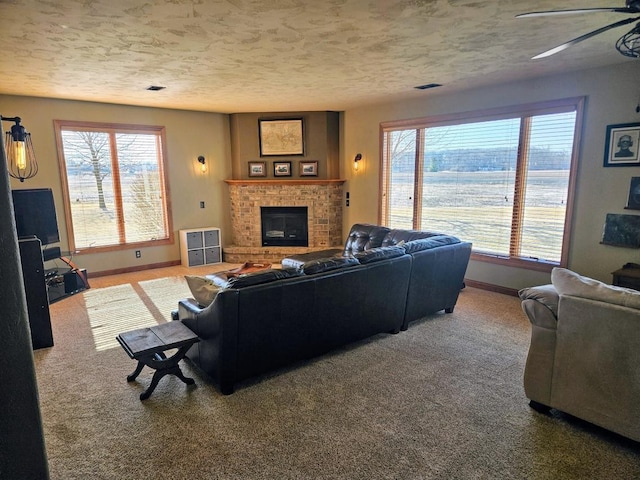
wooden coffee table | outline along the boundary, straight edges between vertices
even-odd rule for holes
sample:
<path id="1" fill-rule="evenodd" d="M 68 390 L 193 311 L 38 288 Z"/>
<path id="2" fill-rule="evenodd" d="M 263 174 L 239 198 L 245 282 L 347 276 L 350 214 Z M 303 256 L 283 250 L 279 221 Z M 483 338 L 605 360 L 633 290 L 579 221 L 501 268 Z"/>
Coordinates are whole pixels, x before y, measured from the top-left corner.
<path id="1" fill-rule="evenodd" d="M 193 379 L 184 376 L 179 366 L 179 361 L 183 359 L 187 351 L 192 345 L 201 339 L 180 321 L 173 321 L 168 323 L 161 324 L 151 327 L 121 333 L 116 338 L 130 358 L 137 360 L 138 364 L 134 372 L 127 376 L 127 381 L 131 382 L 136 379 L 145 365 L 155 370 L 151 383 L 147 389 L 140 396 L 140 401 L 149 398 L 161 378 L 168 374 L 173 374 L 183 381 L 187 386 L 196 383 Z M 165 351 L 178 348 L 176 353 L 169 357 L 165 356 Z"/>

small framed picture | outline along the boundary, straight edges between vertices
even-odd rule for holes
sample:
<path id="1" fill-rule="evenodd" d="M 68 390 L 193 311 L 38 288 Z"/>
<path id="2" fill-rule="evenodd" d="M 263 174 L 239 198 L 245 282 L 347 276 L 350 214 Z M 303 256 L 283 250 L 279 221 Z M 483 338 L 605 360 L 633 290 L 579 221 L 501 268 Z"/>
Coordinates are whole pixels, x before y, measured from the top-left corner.
<path id="1" fill-rule="evenodd" d="M 274 176 L 278 177 L 285 176 L 291 176 L 291 162 L 274 162 Z"/>
<path id="2" fill-rule="evenodd" d="M 318 161 L 300 161 L 300 167 L 299 176 L 318 176 Z"/>
<path id="3" fill-rule="evenodd" d="M 638 154 L 638 146 L 640 139 L 640 123 L 630 123 L 626 124 L 608 125 L 606 135 L 604 165 L 605 167 L 620 166 L 640 166 L 640 158 Z"/>
<path id="4" fill-rule="evenodd" d="M 265 177 L 266 175 L 266 162 L 249 162 L 249 177 Z"/>

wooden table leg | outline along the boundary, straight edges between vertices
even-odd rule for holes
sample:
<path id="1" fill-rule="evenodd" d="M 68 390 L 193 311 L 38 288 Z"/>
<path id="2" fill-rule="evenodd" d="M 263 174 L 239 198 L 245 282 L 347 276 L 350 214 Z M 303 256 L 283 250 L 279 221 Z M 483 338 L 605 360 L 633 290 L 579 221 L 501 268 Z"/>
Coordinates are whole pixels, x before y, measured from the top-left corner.
<path id="1" fill-rule="evenodd" d="M 141 372 L 144 366 L 144 362 L 138 361 L 138 364 L 134 372 L 127 376 L 127 381 L 129 382 L 134 381 Z"/>
<path id="2" fill-rule="evenodd" d="M 153 375 L 151 383 L 147 389 L 139 395 L 141 400 L 146 400 L 152 394 L 162 377 L 169 374 L 174 375 L 186 384 L 191 385 L 195 384 L 195 380 L 192 378 L 185 377 L 180 368 L 179 363 L 184 357 L 191 345 L 186 345 L 178 349 L 175 354 L 167 358 L 163 353 L 155 354 L 151 356 L 140 358 L 138 367 L 134 373 L 137 376 L 142 368 L 140 365 L 146 365 L 156 370 Z"/>

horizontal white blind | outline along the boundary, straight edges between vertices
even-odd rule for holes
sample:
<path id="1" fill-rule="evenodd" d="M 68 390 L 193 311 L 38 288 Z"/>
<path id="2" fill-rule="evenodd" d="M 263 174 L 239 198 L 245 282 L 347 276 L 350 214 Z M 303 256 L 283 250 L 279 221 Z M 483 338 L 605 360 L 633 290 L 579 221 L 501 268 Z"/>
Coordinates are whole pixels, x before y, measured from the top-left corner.
<path id="1" fill-rule="evenodd" d="M 520 256 L 559 262 L 562 250 L 562 242 L 568 198 L 568 191 L 576 112 L 545 115 L 532 117 L 527 154 L 526 191 L 524 197 L 524 209 L 522 223 Z"/>
<path id="2" fill-rule="evenodd" d="M 420 229 L 453 234 L 474 243 L 474 250 L 505 255 L 509 253 L 509 242 L 511 234 L 511 217 L 520 124 L 520 118 L 437 127 L 425 129 L 424 191 Z"/>
<path id="3" fill-rule="evenodd" d="M 160 171 L 161 165 L 159 161 L 160 154 L 156 135 L 126 134 L 117 134 L 116 139 L 120 169 L 121 187 L 126 243 L 156 240 L 166 237 L 166 220 L 163 206 L 164 200 Z"/>
<path id="4" fill-rule="evenodd" d="M 413 212 L 415 183 L 416 137 L 417 129 L 388 132 L 385 138 L 389 159 L 386 173 L 390 187 L 387 192 L 388 200 L 388 212 L 386 225 L 392 228 L 413 229 Z"/>

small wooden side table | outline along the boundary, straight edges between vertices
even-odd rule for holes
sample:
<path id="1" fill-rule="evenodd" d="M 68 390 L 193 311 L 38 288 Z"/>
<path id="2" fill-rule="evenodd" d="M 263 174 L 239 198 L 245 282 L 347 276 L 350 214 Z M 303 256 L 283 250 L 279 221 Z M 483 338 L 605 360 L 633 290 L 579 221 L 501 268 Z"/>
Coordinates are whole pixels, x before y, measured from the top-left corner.
<path id="1" fill-rule="evenodd" d="M 613 278 L 613 285 L 618 286 L 640 290 L 640 265 L 635 265 L 633 266 L 626 266 L 616 271 L 612 272 Z"/>
<path id="2" fill-rule="evenodd" d="M 193 332 L 180 321 L 172 321 L 147 328 L 139 329 L 119 334 L 116 338 L 130 358 L 137 360 L 138 364 L 134 372 L 127 376 L 127 381 L 131 382 L 136 379 L 145 365 L 155 370 L 151 383 L 147 389 L 140 396 L 140 401 L 149 398 L 161 378 L 168 374 L 173 374 L 183 381 L 187 386 L 196 383 L 193 379 L 184 376 L 179 366 L 179 361 L 183 359 L 187 351 L 192 345 L 201 340 Z M 178 348 L 176 353 L 169 357 L 165 355 L 164 351 Z"/>

